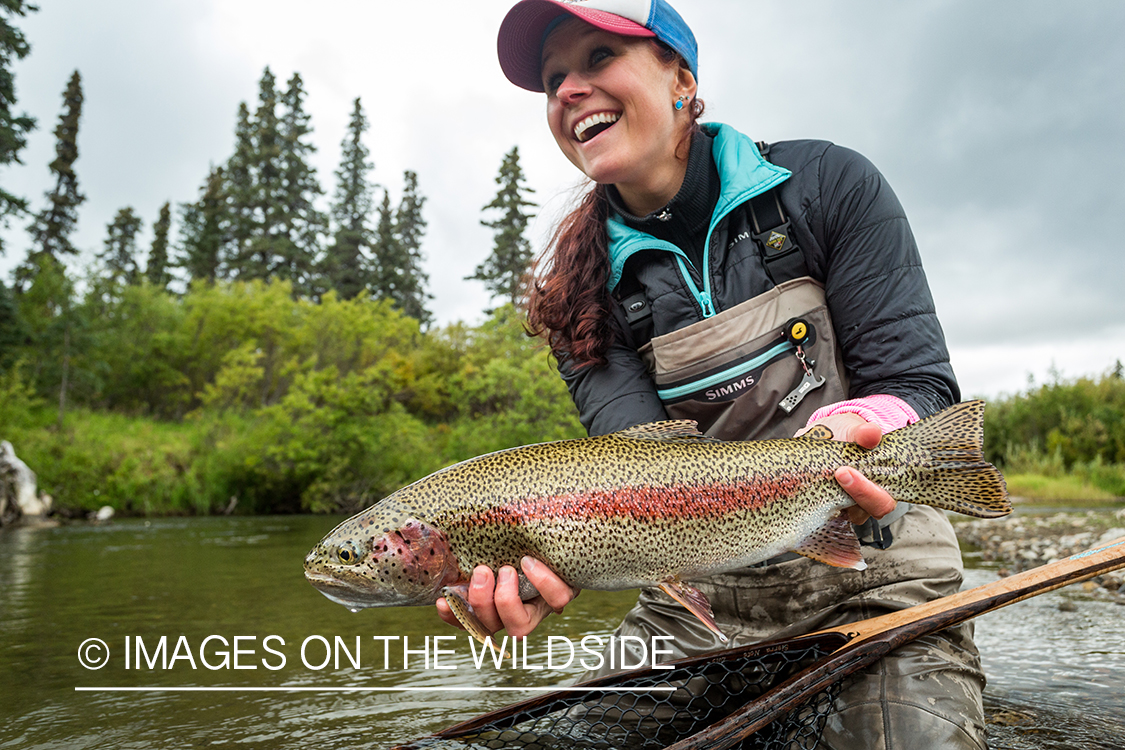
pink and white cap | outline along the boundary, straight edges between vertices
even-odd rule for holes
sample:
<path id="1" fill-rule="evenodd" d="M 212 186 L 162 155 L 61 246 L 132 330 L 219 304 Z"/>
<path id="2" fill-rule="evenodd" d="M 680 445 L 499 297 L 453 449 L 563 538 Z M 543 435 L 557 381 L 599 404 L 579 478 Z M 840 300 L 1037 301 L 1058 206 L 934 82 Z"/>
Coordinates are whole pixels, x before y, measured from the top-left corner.
<path id="1" fill-rule="evenodd" d="M 676 11 L 664 0 L 522 0 L 509 11 L 501 25 L 498 37 L 498 54 L 501 66 L 508 79 L 519 87 L 542 93 L 541 57 L 544 38 L 556 21 L 568 15 L 578 18 L 600 29 L 623 36 L 654 37 L 668 45 L 684 58 L 693 74 L 697 76 L 698 56 L 696 40 L 690 29 Z"/>

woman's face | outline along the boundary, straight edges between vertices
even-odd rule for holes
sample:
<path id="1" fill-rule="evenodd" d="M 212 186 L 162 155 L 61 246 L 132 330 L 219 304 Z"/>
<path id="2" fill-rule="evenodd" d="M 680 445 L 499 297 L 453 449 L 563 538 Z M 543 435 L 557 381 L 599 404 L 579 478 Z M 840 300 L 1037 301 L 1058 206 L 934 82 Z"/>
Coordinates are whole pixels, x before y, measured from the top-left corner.
<path id="1" fill-rule="evenodd" d="M 682 182 L 685 163 L 676 157 L 676 148 L 690 122 L 687 108 L 678 111 L 673 107 L 678 95 L 694 96 L 696 82 L 688 70 L 660 59 L 650 39 L 617 36 L 575 19 L 567 19 L 552 32 L 544 43 L 542 68 L 549 126 L 558 145 L 567 158 L 594 182 L 616 185 L 632 212 L 647 213 L 647 202 L 656 201 L 653 211 L 672 198 Z"/>

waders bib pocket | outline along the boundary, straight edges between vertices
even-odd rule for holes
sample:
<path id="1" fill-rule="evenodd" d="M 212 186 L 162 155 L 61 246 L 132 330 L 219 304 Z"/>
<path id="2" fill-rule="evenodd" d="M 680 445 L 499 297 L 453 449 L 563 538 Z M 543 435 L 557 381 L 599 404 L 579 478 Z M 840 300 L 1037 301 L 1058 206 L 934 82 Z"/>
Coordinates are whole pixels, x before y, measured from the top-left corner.
<path id="1" fill-rule="evenodd" d="M 638 351 L 647 363 L 670 419 L 696 419 L 702 432 L 726 440 L 738 440 L 792 437 L 818 407 L 846 399 L 847 387 L 822 286 L 807 276 L 785 283 L 705 320 L 652 339 Z"/>

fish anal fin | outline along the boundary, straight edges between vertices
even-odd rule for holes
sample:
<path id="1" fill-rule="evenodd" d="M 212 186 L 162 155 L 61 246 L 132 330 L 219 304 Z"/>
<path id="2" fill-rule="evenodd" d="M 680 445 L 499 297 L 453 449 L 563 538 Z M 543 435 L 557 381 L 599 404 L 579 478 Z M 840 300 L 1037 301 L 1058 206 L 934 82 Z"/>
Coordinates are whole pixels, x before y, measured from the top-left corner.
<path id="1" fill-rule="evenodd" d="M 819 562 L 838 567 L 848 567 L 857 570 L 865 570 L 867 566 L 863 559 L 859 540 L 845 514 L 841 513 L 833 517 L 794 548 L 794 552 Z"/>
<path id="2" fill-rule="evenodd" d="M 831 429 L 824 425 L 820 424 L 812 427 L 808 430 L 799 436 L 803 438 L 832 440 L 834 438 L 834 434 Z"/>
<path id="3" fill-rule="evenodd" d="M 721 442 L 700 432 L 695 420 L 668 420 L 637 425 L 612 434 L 616 436 L 629 439 L 668 442 Z"/>
<path id="4" fill-rule="evenodd" d="M 712 609 L 706 597 L 703 593 L 676 578 L 672 577 L 660 583 L 660 588 L 667 594 L 687 609 L 709 629 L 717 635 L 722 642 L 727 642 L 728 638 L 721 631 L 715 622 Z"/>
<path id="5" fill-rule="evenodd" d="M 491 634 L 475 614 L 466 600 L 456 589 L 446 586 L 441 592 L 452 612 L 468 633 L 479 642 L 490 648 L 497 648 Z M 502 651 L 501 658 L 507 658 L 508 654 Z"/>

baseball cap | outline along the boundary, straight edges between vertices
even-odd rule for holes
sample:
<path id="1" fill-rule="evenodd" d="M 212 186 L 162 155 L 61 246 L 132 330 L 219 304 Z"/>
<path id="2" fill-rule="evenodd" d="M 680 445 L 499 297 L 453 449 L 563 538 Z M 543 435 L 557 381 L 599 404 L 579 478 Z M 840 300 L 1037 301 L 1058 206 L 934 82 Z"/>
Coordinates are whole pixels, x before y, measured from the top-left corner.
<path id="1" fill-rule="evenodd" d="M 692 73 L 697 76 L 698 58 L 697 43 L 691 30 L 678 13 L 664 0 L 522 0 L 511 8 L 501 25 L 498 37 L 498 55 L 502 69 L 511 82 L 530 91 L 544 92 L 541 75 L 542 46 L 546 34 L 559 19 L 569 14 L 603 30 L 623 36 L 654 37 L 668 45 L 683 57 Z"/>

